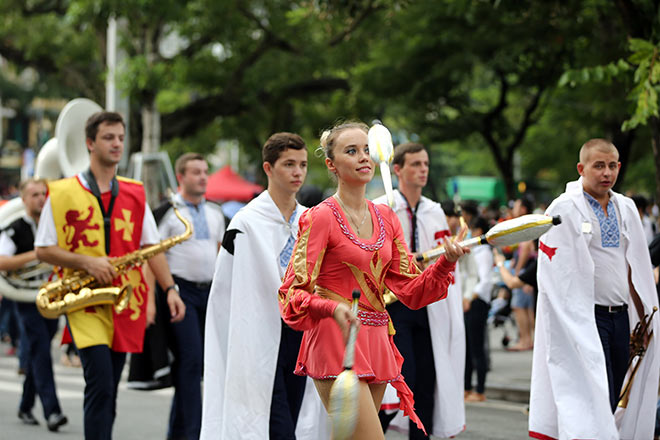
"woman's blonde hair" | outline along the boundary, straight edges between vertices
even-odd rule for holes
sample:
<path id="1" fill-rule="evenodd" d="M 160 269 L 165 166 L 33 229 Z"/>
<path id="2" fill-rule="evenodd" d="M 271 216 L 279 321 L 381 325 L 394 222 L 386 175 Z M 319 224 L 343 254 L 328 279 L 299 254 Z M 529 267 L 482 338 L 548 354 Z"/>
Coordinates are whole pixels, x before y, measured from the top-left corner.
<path id="1" fill-rule="evenodd" d="M 350 129 L 358 129 L 363 130 L 366 134 L 368 131 L 368 126 L 360 121 L 344 121 L 336 124 L 331 128 L 323 131 L 320 138 L 321 146 L 327 158 L 334 159 L 333 149 L 337 138 L 341 132 Z"/>

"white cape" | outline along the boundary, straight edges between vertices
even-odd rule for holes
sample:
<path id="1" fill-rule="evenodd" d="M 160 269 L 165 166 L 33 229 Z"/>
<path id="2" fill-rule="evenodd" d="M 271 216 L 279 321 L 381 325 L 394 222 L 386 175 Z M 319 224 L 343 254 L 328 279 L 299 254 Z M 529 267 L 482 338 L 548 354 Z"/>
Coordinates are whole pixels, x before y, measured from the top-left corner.
<path id="1" fill-rule="evenodd" d="M 462 304 L 462 295 L 459 275 L 455 273 L 455 283 L 450 285 L 446 298 L 427 306 L 427 310 L 432 341 L 436 379 L 434 398 L 434 422 L 432 435 L 444 438 L 455 436 L 465 429 L 465 413 L 463 392 L 464 384 L 465 352 L 465 333 Z M 439 245 L 441 237 L 434 236 L 440 231 L 449 231 L 445 215 L 440 205 L 425 197 L 421 197 L 417 211 L 419 250 L 426 251 Z M 406 201 L 398 190 L 394 190 L 395 205 L 393 209 L 399 218 L 407 241 L 409 240 L 410 232 Z M 400 411 L 389 426 L 398 431 L 408 432 L 409 422 Z M 387 408 L 399 403 L 393 386 L 388 385 L 382 404 Z M 385 195 L 374 200 L 374 203 L 388 204 Z"/>
<path id="2" fill-rule="evenodd" d="M 529 425 L 530 437 L 563 439 L 590 438 L 602 440 L 619 439 L 653 439 L 660 362 L 658 338 L 660 328 L 660 316 L 653 317 L 654 335 L 634 381 L 627 409 L 618 408 L 615 416 L 611 413 L 605 360 L 594 317 L 594 265 L 587 246 L 591 238 L 590 211 L 583 194 L 582 181 L 567 184 L 566 192 L 554 201 L 547 210 L 548 215 L 561 215 L 563 222 L 541 237 L 538 268 L 539 290 L 531 388 Z M 614 193 L 613 200 L 621 214 L 622 222 L 620 226 L 623 243 L 627 243 L 626 259 L 632 271 L 632 282 L 644 305 L 645 313 L 651 313 L 652 308 L 658 304 L 649 254 L 638 213 L 630 199 Z M 639 319 L 631 300 L 629 306 L 630 329 L 634 329 Z"/>
<path id="3" fill-rule="evenodd" d="M 289 237 L 297 235 L 298 218 L 293 221 L 293 229 L 287 224 L 268 192 L 264 191 L 235 215 L 227 229 L 227 233 L 238 230 L 233 241 L 233 256 L 223 245 L 217 259 L 215 273 L 209 297 L 206 320 L 204 362 L 204 391 L 201 439 L 248 439 L 261 440 L 268 439 L 271 398 L 281 333 L 281 321 L 276 293 L 281 284 L 278 258 Z M 329 430 L 325 411 L 312 383 L 308 381 L 296 431 L 298 440 L 329 438 Z M 298 204 L 298 217 L 304 208 Z"/>

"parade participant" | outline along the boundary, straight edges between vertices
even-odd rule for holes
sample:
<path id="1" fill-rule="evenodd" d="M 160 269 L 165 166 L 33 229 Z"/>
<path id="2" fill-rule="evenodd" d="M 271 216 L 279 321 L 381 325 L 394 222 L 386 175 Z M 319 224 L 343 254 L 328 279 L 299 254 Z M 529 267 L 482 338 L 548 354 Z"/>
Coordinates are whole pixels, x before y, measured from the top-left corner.
<path id="1" fill-rule="evenodd" d="M 649 255 L 640 219 L 634 204 L 630 199 L 612 191 L 621 165 L 617 149 L 608 140 L 592 139 L 581 147 L 577 168 L 581 179 L 567 184 L 566 191 L 549 206 L 546 215 L 561 215 L 562 224 L 542 236 L 539 244 L 537 329 L 532 372 L 529 431 L 530 437 L 542 439 L 556 438 L 563 439 L 590 438 L 602 440 L 615 439 L 649 439 L 653 437 L 654 420 L 660 362 L 657 339 L 645 337 L 648 347 L 634 378 L 626 408 L 617 407 L 630 353 L 629 342 L 631 329 L 658 304 Z M 656 315 L 649 328 L 657 335 L 660 330 L 660 321 Z"/>
<path id="2" fill-rule="evenodd" d="M 444 438 L 455 436 L 465 428 L 462 382 L 465 363 L 465 341 L 460 284 L 456 282 L 450 285 L 447 298 L 413 311 L 397 300 L 386 307 L 395 329 L 394 342 L 404 359 L 402 373 L 415 396 L 415 410 L 429 434 Z M 394 211 L 398 216 L 405 239 L 410 251 L 415 255 L 439 246 L 444 238 L 452 235 L 443 210 L 439 204 L 422 195 L 422 190 L 427 184 L 429 168 L 429 156 L 423 145 L 416 143 L 405 143 L 394 148 L 393 169 L 398 179 L 398 190 L 394 190 Z M 400 429 L 409 430 L 409 439 L 428 438 L 411 420 L 406 421 L 400 414 L 391 423 Z M 391 417 L 397 413 L 387 416 L 383 410 L 379 414 L 385 431 Z M 384 196 L 374 200 L 375 204 L 386 204 L 388 199 Z"/>
<path id="3" fill-rule="evenodd" d="M 262 152 L 264 170 L 268 179 L 268 188 L 237 213 L 228 226 L 218 258 L 207 311 L 204 368 L 204 390 L 202 439 L 321 439 L 327 436 L 326 424 L 322 423 L 323 409 L 317 395 L 305 393 L 306 379 L 293 374 L 302 334 L 283 323 L 278 313 L 277 292 L 290 258 L 298 228 L 298 219 L 305 208 L 296 202 L 295 196 L 305 180 L 307 169 L 307 150 L 303 139 L 297 134 L 283 132 L 274 134 L 265 142 Z M 304 408 L 310 420 L 298 419 L 304 392 Z"/>
<path id="4" fill-rule="evenodd" d="M 461 273 L 466 275 L 463 286 L 463 303 L 466 343 L 466 353 L 464 377 L 465 402 L 477 402 L 486 400 L 485 393 L 485 386 L 488 364 L 485 339 L 487 334 L 486 327 L 493 283 L 491 278 L 493 265 L 493 258 L 490 245 L 485 244 L 474 247 L 468 258 L 461 260 Z M 479 237 L 489 229 L 487 220 L 483 217 L 477 216 L 472 219 L 470 224 L 472 237 Z M 476 388 L 473 392 L 472 377 L 476 371 L 477 379 Z"/>
<path id="5" fill-rule="evenodd" d="M 202 155 L 195 153 L 185 153 L 176 160 L 175 169 L 180 191 L 174 196 L 174 202 L 184 207 L 181 212 L 193 225 L 193 237 L 167 251 L 166 257 L 176 285 L 180 291 L 180 295 L 186 307 L 186 315 L 183 321 L 170 324 L 173 340 L 174 362 L 172 366 L 172 377 L 175 390 L 170 413 L 168 438 L 177 439 L 181 438 L 198 439 L 200 434 L 202 413 L 201 384 L 203 361 L 204 329 L 208 297 L 215 266 L 215 261 L 225 229 L 224 216 L 220 207 L 205 200 L 208 177 L 208 164 Z M 159 223 L 159 231 L 161 239 L 182 234 L 185 227 L 175 215 L 169 202 L 155 211 L 156 217 L 162 217 Z M 191 257 L 195 259 L 195 263 L 191 265 Z"/>
<path id="6" fill-rule="evenodd" d="M 403 360 L 392 339 L 394 331 L 385 308 L 383 296 L 386 288 L 390 289 L 405 306 L 420 308 L 445 297 L 457 259 L 469 250 L 446 240 L 447 253 L 423 272 L 418 269 L 408 251 L 399 220 L 389 207 L 365 201 L 365 187 L 374 175 L 374 163 L 369 155 L 367 127 L 359 123 L 343 123 L 324 133 L 321 140 L 326 156 L 326 166 L 338 179 L 338 189 L 336 194 L 308 211 L 301 217 L 299 236 L 279 294 L 281 314 L 288 325 L 304 332 L 295 372 L 312 378 L 327 410 L 330 390 L 335 378 L 343 371 L 344 344 L 351 324 L 361 322 L 355 347 L 355 363 L 353 370 L 359 378 L 359 413 L 354 439 L 384 439 L 378 413 L 387 382 L 396 387 L 404 412 L 423 428 L 413 409 L 413 395 L 400 374 Z M 354 316 L 348 304 L 354 289 L 361 290 L 359 316 Z"/>
<path id="7" fill-rule="evenodd" d="M 136 251 L 141 246 L 158 243 L 158 232 L 152 215 L 146 204 L 144 189 L 140 182 L 116 176 L 116 168 L 123 153 L 125 128 L 122 117 L 118 113 L 102 111 L 94 114 L 87 121 L 85 129 L 86 141 L 90 156 L 90 166 L 88 170 L 73 177 L 49 183 L 49 195 L 43 210 L 35 241 L 36 252 L 39 259 L 64 269 L 60 276 L 66 278 L 71 271 L 77 269 L 89 273 L 102 285 L 132 286 L 132 292 L 128 307 L 119 315 L 111 305 L 93 306 L 67 314 L 68 325 L 80 355 L 85 381 L 84 416 L 85 439 L 110 439 L 116 411 L 117 389 L 127 352 L 141 352 L 147 316 L 147 288 L 139 268 L 117 274 L 111 259 Z M 174 322 L 184 318 L 185 307 L 174 285 L 164 254 L 159 254 L 149 260 L 149 266 L 168 295 L 167 300 Z M 155 308 L 150 308 L 150 313 L 155 313 Z"/>
<path id="8" fill-rule="evenodd" d="M 27 362 L 22 396 L 19 408 L 18 416 L 25 424 L 32 425 L 38 424 L 32 413 L 35 401 L 35 393 L 39 396 L 47 426 L 50 431 L 57 431 L 59 427 L 67 423 L 67 417 L 63 414 L 57 397 L 51 358 L 51 341 L 58 328 L 58 319 L 45 319 L 39 314 L 34 301 L 26 302 L 17 301 L 16 305 L 21 326 L 21 341 L 20 350 L 25 352 Z M 0 270 L 9 271 L 21 269 L 37 260 L 34 244 L 34 238 L 37 226 L 47 196 L 47 184 L 45 180 L 28 179 L 20 185 L 20 192 L 25 208 L 25 214 L 7 227 L 0 236 Z"/>

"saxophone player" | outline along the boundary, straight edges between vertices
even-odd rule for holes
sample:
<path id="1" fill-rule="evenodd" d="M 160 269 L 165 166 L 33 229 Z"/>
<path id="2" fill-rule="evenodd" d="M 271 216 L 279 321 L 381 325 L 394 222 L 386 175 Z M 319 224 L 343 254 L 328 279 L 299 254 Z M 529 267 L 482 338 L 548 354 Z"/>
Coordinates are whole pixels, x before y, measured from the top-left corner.
<path id="1" fill-rule="evenodd" d="M 25 425 L 39 425 L 32 412 L 37 394 L 40 398 L 47 426 L 50 431 L 57 431 L 59 427 L 67 423 L 67 417 L 63 415 L 57 395 L 53 372 L 51 354 L 51 341 L 58 328 L 58 319 L 45 319 L 40 315 L 34 302 L 16 302 L 21 328 L 21 340 L 20 349 L 26 351 L 27 362 L 22 396 L 19 406 L 18 416 Z M 47 185 L 44 179 L 30 179 L 23 182 L 20 187 L 20 194 L 25 207 L 25 215 L 10 224 L 0 235 L 0 270 L 7 271 L 17 270 L 37 260 L 34 248 L 34 237 L 47 194 Z"/>
<path id="2" fill-rule="evenodd" d="M 84 399 L 84 431 L 86 439 L 110 439 L 115 416 L 117 391 L 127 352 L 141 352 L 146 324 L 154 321 L 155 307 L 149 298 L 147 285 L 139 268 L 118 272 L 112 264 L 112 259 L 135 251 L 144 246 L 159 243 L 159 237 L 153 216 L 146 203 L 144 188 L 140 182 L 117 176 L 116 169 L 123 153 L 125 125 L 120 114 L 113 112 L 102 111 L 92 115 L 86 122 L 85 133 L 90 159 L 89 169 L 75 176 L 49 183 L 49 196 L 45 204 L 35 243 L 38 259 L 63 268 L 59 274 L 63 279 L 74 270 L 82 270 L 92 275 L 101 285 L 132 286 L 128 308 L 117 314 L 111 305 L 93 306 L 67 313 L 68 325 L 73 339 L 79 350 L 86 385 Z M 167 296 L 167 302 L 174 323 L 183 320 L 186 308 L 179 296 L 164 255 L 159 254 L 149 259 L 149 265 Z"/>

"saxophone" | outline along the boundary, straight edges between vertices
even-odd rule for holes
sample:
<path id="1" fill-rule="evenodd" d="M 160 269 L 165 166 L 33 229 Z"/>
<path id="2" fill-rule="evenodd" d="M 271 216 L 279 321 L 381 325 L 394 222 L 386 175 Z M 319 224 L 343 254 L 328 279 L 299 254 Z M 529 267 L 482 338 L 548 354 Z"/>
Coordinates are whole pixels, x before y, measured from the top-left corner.
<path id="1" fill-rule="evenodd" d="M 100 286 L 98 281 L 91 275 L 83 270 L 76 270 L 62 278 L 45 284 L 39 289 L 36 299 L 36 305 L 41 315 L 46 318 L 53 319 L 63 314 L 72 312 L 92 306 L 103 305 L 113 305 L 117 314 L 121 313 L 128 305 L 132 291 L 132 286 L 128 284 L 122 287 L 112 286 Z M 132 252 L 111 260 L 112 265 L 118 275 L 139 266 L 152 257 L 190 238 L 193 232 L 191 223 L 181 215 L 173 201 L 172 200 L 173 209 L 176 216 L 185 226 L 185 231 L 180 235 L 168 238 L 156 244 Z"/>

